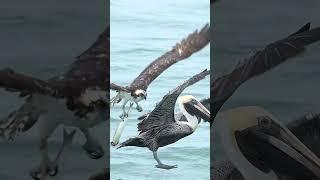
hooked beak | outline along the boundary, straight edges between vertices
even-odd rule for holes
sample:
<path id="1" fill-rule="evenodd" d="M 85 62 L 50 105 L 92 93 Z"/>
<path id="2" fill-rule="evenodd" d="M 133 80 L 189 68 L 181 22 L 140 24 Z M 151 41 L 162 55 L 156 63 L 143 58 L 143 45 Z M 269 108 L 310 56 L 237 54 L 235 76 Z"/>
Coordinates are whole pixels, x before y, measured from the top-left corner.
<path id="1" fill-rule="evenodd" d="M 260 131 L 255 133 L 257 136 L 281 151 L 289 156 L 304 166 L 312 172 L 319 178 L 320 178 L 320 161 L 318 157 L 310 150 L 293 134 L 292 134 L 288 128 L 280 126 L 276 126 L 276 131 L 274 131 L 275 129 L 268 129 L 271 131 L 266 132 L 262 132 Z M 272 132 L 278 132 L 276 134 L 272 134 Z"/>
<path id="2" fill-rule="evenodd" d="M 193 112 L 189 114 L 191 114 L 201 118 L 205 120 L 210 121 L 210 111 L 204 106 L 199 102 L 198 101 L 195 103 L 187 103 L 186 105 L 186 109 L 190 109 L 187 111 Z M 200 122 L 200 119 L 199 120 Z"/>

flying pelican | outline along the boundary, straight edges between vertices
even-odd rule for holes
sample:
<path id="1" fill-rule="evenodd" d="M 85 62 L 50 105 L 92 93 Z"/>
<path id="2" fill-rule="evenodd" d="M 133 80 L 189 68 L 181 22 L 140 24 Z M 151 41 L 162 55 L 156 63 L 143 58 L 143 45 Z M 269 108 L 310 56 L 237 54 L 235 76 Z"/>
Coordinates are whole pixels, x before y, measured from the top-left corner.
<path id="1" fill-rule="evenodd" d="M 265 180 L 277 180 L 288 179 L 292 180 L 299 179 L 320 179 L 320 159 L 314 154 L 285 126 L 270 113 L 261 107 L 253 106 L 235 108 L 224 112 L 216 120 L 217 129 L 219 127 L 221 135 L 223 148 L 228 158 L 237 169 L 245 180 L 254 180 L 258 179 Z"/>
<path id="2" fill-rule="evenodd" d="M 209 43 L 210 39 L 210 33 L 209 31 L 210 27 L 207 23 L 199 32 L 197 31 L 194 32 L 177 44 L 169 51 L 164 54 L 149 64 L 133 81 L 129 86 L 124 87 L 117 85 L 113 83 L 110 84 L 110 89 L 117 91 L 117 95 L 110 100 L 112 105 L 119 103 L 123 100 L 122 108 L 123 112 L 120 116 L 121 120 L 129 116 L 125 109 L 126 104 L 130 101 L 136 104 L 136 109 L 141 113 L 142 109 L 138 102 L 147 98 L 147 89 L 151 82 L 157 78 L 160 74 L 172 65 L 191 56 L 194 53 L 202 49 Z M 131 104 L 128 111 L 129 111 L 133 104 Z"/>
<path id="3" fill-rule="evenodd" d="M 305 145 L 316 155 L 319 157 L 320 155 L 320 146 L 319 142 L 320 130 L 320 113 L 309 113 L 293 121 L 286 125 L 289 130 Z M 220 160 L 212 163 L 211 168 L 211 179 L 220 180 L 244 180 L 241 174 L 238 170 L 233 164 L 230 160 Z"/>
<path id="4" fill-rule="evenodd" d="M 58 172 L 57 163 L 50 160 L 48 153 L 47 140 L 59 124 L 76 127 L 84 134 L 86 141 L 83 148 L 91 158 L 96 159 L 104 156 L 104 151 L 102 147 L 89 132 L 89 129 L 106 120 L 109 113 L 109 100 L 107 90 L 107 85 L 109 84 L 108 73 L 109 61 L 106 59 L 109 58 L 109 28 L 106 28 L 93 45 L 81 54 L 71 66 L 69 70 L 60 76 L 56 76 L 47 80 L 43 80 L 17 73 L 10 69 L 5 69 L 0 71 L 0 86 L 6 90 L 16 92 L 20 92 L 20 96 L 24 97 L 25 103 L 21 108 L 13 112 L 5 119 L 0 122 L 0 137 L 10 140 L 14 140 L 15 136 L 30 129 L 37 123 L 39 128 L 40 144 L 40 149 L 42 156 L 40 167 L 30 172 L 33 179 L 44 179 L 48 174 L 52 176 Z"/>
<path id="5" fill-rule="evenodd" d="M 306 46 L 320 40 L 320 28 L 315 28 L 310 30 L 310 23 L 308 23 L 305 25 L 296 32 L 285 38 L 272 43 L 268 45 L 251 56 L 239 62 L 233 70 L 229 73 L 225 75 L 218 77 L 212 81 L 210 90 L 213 95 L 211 98 L 211 110 L 212 116 L 210 125 L 212 123 L 216 115 L 223 105 L 233 94 L 239 86 L 248 80 L 254 77 L 258 76 L 284 62 L 289 59 L 303 53 Z"/>
<path id="6" fill-rule="evenodd" d="M 183 90 L 189 86 L 201 80 L 207 76 L 211 72 L 206 70 L 189 79 L 164 96 L 162 100 L 158 103 L 153 111 L 143 120 L 138 124 L 138 129 L 140 132 L 137 137 L 131 138 L 124 142 L 120 144 L 118 148 L 129 146 L 148 147 L 153 153 L 154 158 L 158 164 L 156 167 L 166 169 L 176 168 L 176 165 L 172 166 L 163 164 L 157 156 L 157 152 L 158 148 L 171 144 L 193 133 L 196 129 L 200 120 L 196 117 L 206 118 L 206 119 L 210 118 L 210 112 L 194 97 L 190 95 L 187 95 L 179 97 Z M 181 110 L 186 117 L 186 121 L 179 121 L 175 118 L 174 113 L 175 104 L 178 98 L 178 103 Z"/>

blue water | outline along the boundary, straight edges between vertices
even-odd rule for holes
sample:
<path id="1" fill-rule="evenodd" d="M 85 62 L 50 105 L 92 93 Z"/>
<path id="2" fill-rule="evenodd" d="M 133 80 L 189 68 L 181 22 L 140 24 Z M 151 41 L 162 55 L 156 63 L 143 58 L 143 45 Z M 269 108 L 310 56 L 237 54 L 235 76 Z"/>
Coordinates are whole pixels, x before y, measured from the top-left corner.
<path id="1" fill-rule="evenodd" d="M 320 1 L 316 0 L 305 1 L 295 0 L 271 1 L 262 1 L 248 0 L 238 1 L 222 0 L 217 3 L 215 8 L 211 8 L 214 14 L 215 31 L 213 61 L 215 69 L 214 78 L 235 66 L 235 63 L 250 54 L 262 48 L 267 44 L 285 37 L 297 30 L 307 22 L 311 22 L 313 27 L 320 27 L 320 18 L 318 8 L 320 5 Z M 288 61 L 272 70 L 259 77 L 253 79 L 243 84 L 223 106 L 222 111 L 232 108 L 240 106 L 258 105 L 263 107 L 275 115 L 278 119 L 284 123 L 289 122 L 309 112 L 319 112 L 319 108 L 320 104 L 319 97 L 320 88 L 319 83 L 320 64 L 319 57 L 320 43 L 316 43 L 308 47 L 305 53 Z M 212 139 L 211 146 L 214 150 L 212 156 L 212 160 L 224 158 L 219 137 L 217 135 Z M 215 135 L 220 129 L 214 129 Z"/>
<path id="2" fill-rule="evenodd" d="M 38 0 L 22 1 L 14 0 L 1 2 L 0 11 L 0 69 L 10 67 L 18 72 L 22 72 L 43 79 L 53 76 L 65 71 L 71 63 L 75 60 L 74 57 L 78 55 L 92 44 L 100 33 L 104 30 L 105 24 L 105 4 L 104 0 L 97 1 L 77 0 L 52 0 L 46 1 Z M 40 154 L 38 148 L 39 144 L 37 133 L 37 128 L 36 126 L 29 131 L 21 135 L 13 142 L 9 142 L 0 140 L 0 180 L 30 180 L 29 174 L 29 170 L 39 164 L 40 160 Z M 59 175 L 55 178 L 49 178 L 62 180 L 67 179 L 86 179 L 90 176 L 106 166 L 106 162 L 105 157 L 98 160 L 93 160 L 87 157 L 81 146 L 84 142 L 83 136 L 78 132 L 74 143 L 66 154 L 59 169 Z M 0 118 L 4 117 L 17 108 L 23 101 L 17 97 L 17 94 L 10 93 L 0 90 Z M 61 144 L 61 139 L 62 131 L 59 127 L 50 139 L 49 146 L 51 157 L 55 156 Z M 94 136 L 98 139 L 101 144 L 106 142 L 106 124 L 102 124 L 94 129 Z"/>
<path id="3" fill-rule="evenodd" d="M 159 1 L 142 0 L 132 1 L 115 0 L 111 2 L 110 12 L 111 16 L 110 22 L 111 24 L 111 81 L 121 85 L 128 85 L 148 64 L 168 50 L 188 34 L 202 27 L 209 22 L 209 1 L 180 0 L 174 1 L 167 0 Z M 111 146 L 110 153 L 111 179 L 121 179 L 125 180 L 140 179 L 153 179 L 157 180 L 162 179 L 209 179 L 210 146 L 209 143 L 210 139 L 209 135 L 210 131 L 208 124 L 201 123 L 195 133 L 173 144 L 159 149 L 159 157 L 164 163 L 171 164 L 177 164 L 178 168 L 167 171 L 160 169 L 154 167 L 156 162 L 153 158 L 151 151 L 146 148 L 140 148 L 132 147 L 117 149 Z M 147 100 L 140 103 L 145 112 L 151 111 L 154 107 L 168 91 L 174 88 L 191 76 L 210 66 L 209 59 L 210 55 L 209 46 L 186 60 L 174 65 L 158 77 L 149 87 Z M 209 96 L 209 78 L 208 78 L 184 90 L 184 94 L 191 94 L 200 99 L 204 98 Z M 137 135 L 137 117 L 143 114 L 135 111 L 131 111 L 130 118 L 121 138 L 120 142 Z M 120 121 L 118 117 L 121 113 L 119 105 L 111 110 L 110 138 L 112 138 L 116 127 Z"/>

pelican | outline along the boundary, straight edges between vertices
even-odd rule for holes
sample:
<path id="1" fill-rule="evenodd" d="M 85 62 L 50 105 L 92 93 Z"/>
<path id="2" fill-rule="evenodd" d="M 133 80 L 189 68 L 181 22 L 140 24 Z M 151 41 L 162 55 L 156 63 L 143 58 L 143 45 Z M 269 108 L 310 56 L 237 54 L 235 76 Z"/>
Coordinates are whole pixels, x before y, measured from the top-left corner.
<path id="1" fill-rule="evenodd" d="M 172 65 L 191 56 L 193 53 L 197 52 L 206 46 L 209 42 L 210 38 L 210 34 L 209 30 L 210 28 L 207 23 L 199 32 L 197 31 L 194 32 L 178 43 L 169 51 L 164 54 L 149 64 L 133 81 L 129 86 L 124 87 L 117 85 L 113 83 L 110 84 L 110 89 L 117 91 L 117 95 L 111 99 L 111 105 L 113 105 L 122 101 L 123 101 L 122 108 L 123 114 L 119 115 L 121 119 L 128 117 L 128 113 L 133 104 L 132 103 L 136 103 L 136 108 L 140 113 L 143 110 L 138 103 L 142 100 L 147 98 L 147 89 L 150 84 L 163 72 Z M 125 110 L 125 106 L 129 101 L 132 102 L 130 106 L 128 111 Z"/>
<path id="2" fill-rule="evenodd" d="M 217 126 L 220 130 L 224 152 L 228 158 L 237 169 L 245 180 L 254 180 L 259 179 L 263 180 L 302 179 L 316 179 L 320 178 L 320 159 L 310 150 L 285 126 L 270 113 L 261 107 L 255 106 L 249 106 L 247 107 L 241 107 L 232 109 L 221 113 L 221 116 L 216 120 Z"/>
<path id="3" fill-rule="evenodd" d="M 310 23 L 308 23 L 305 25 L 296 32 L 283 39 L 279 40 L 268 45 L 254 54 L 247 58 L 243 60 L 241 60 L 231 72 L 224 75 L 216 78 L 211 81 L 211 94 L 215 94 L 211 98 L 212 103 L 211 104 L 211 113 L 213 113 L 211 120 L 211 125 L 216 115 L 223 105 L 233 94 L 240 85 L 252 78 L 258 76 L 275 67 L 279 65 L 287 60 L 292 58 L 303 53 L 306 46 L 316 42 L 320 40 L 320 28 L 315 28 L 310 30 Z"/>
<path id="4" fill-rule="evenodd" d="M 36 124 L 38 124 L 40 142 L 39 142 L 42 159 L 40 164 L 40 168 L 33 169 L 30 174 L 33 179 L 45 179 L 48 174 L 52 176 L 56 175 L 58 168 L 57 161 L 51 161 L 48 154 L 48 139 L 57 127 L 60 124 L 79 128 L 87 140 L 82 148 L 86 151 L 90 158 L 96 159 L 100 158 L 104 155 L 104 151 L 102 147 L 91 134 L 89 129 L 102 122 L 107 120 L 107 116 L 109 113 L 109 101 L 107 94 L 107 86 L 109 83 L 107 71 L 109 64 L 107 64 L 109 56 L 109 28 L 106 28 L 93 45 L 81 54 L 71 66 L 69 70 L 61 75 L 56 76 L 47 80 L 43 80 L 18 73 L 8 68 L 0 71 L 0 87 L 12 92 L 19 92 L 25 103 L 18 110 L 13 112 L 6 118 L 0 121 L 0 137 L 9 140 L 13 140 L 18 135 L 29 130 Z"/>
<path id="5" fill-rule="evenodd" d="M 158 168 L 167 169 L 177 168 L 177 165 L 172 166 L 170 165 L 163 164 L 158 157 L 157 152 L 158 148 L 171 144 L 193 133 L 197 128 L 199 121 L 198 117 L 206 119 L 210 118 L 210 112 L 194 97 L 190 95 L 187 95 L 179 97 L 183 90 L 189 86 L 201 80 L 207 76 L 211 71 L 205 70 L 189 79 L 164 96 L 162 100 L 156 105 L 155 109 L 138 124 L 138 129 L 140 132 L 137 137 L 131 138 L 124 142 L 120 144 L 118 148 L 129 146 L 148 147 L 153 153 L 154 159 L 159 163 L 155 166 Z M 175 118 L 174 113 L 174 108 L 178 98 L 178 104 L 180 109 L 185 116 L 187 121 L 179 121 Z"/>
<path id="6" fill-rule="evenodd" d="M 320 153 L 320 146 L 319 142 L 320 130 L 320 113 L 308 113 L 299 118 L 292 121 L 286 125 L 289 130 L 305 145 L 316 155 L 319 157 Z M 217 180 L 244 180 L 242 176 L 238 170 L 233 164 L 230 160 L 220 160 L 212 163 L 211 166 L 211 178 Z"/>

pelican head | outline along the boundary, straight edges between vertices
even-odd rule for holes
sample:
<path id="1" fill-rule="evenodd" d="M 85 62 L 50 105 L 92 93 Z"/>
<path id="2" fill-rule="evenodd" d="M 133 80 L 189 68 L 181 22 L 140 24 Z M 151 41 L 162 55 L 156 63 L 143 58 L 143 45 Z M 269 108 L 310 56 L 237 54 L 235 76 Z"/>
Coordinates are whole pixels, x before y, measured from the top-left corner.
<path id="1" fill-rule="evenodd" d="M 190 95 L 179 96 L 178 100 L 180 108 L 185 110 L 185 111 L 184 115 L 186 113 L 190 116 L 200 117 L 201 118 L 206 120 L 210 120 L 210 114 L 209 110 L 206 109 L 194 96 Z M 198 124 L 201 119 L 198 119 L 197 117 Z M 188 118 L 187 119 L 188 121 Z"/>
<path id="2" fill-rule="evenodd" d="M 142 100 L 142 99 L 146 99 L 147 95 L 146 91 L 141 89 L 138 89 L 134 90 L 131 94 L 131 95 L 134 99 L 137 103 L 138 102 Z"/>
<path id="3" fill-rule="evenodd" d="M 290 169 L 290 175 L 306 171 L 313 176 L 320 177 L 320 159 L 315 155 L 301 142 L 291 132 L 287 127 L 283 125 L 270 113 L 261 107 L 253 106 L 232 109 L 222 113 L 222 118 L 218 118 L 226 126 L 218 128 L 225 132 L 221 135 L 230 137 L 222 139 L 228 146 L 224 146 L 226 152 L 229 157 L 241 172 L 245 179 L 255 179 L 263 177 L 268 177 L 265 179 L 277 179 L 275 172 L 288 173 L 288 169 Z M 283 165 L 282 163 L 287 164 L 289 165 Z"/>

